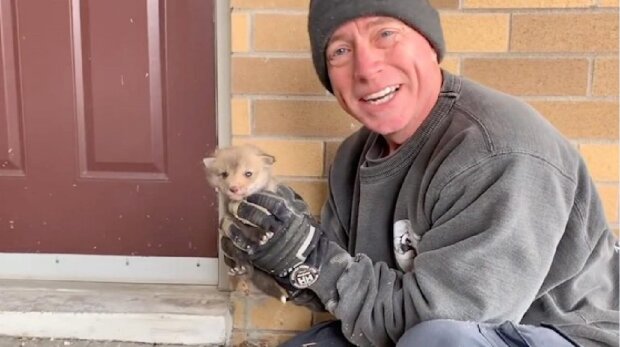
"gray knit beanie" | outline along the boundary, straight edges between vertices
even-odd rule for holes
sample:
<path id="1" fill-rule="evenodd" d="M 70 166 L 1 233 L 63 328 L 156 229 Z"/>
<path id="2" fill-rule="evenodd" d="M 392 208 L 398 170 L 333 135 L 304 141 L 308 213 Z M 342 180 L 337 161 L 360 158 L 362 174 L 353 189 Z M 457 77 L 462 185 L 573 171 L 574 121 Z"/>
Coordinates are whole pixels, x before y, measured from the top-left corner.
<path id="1" fill-rule="evenodd" d="M 442 60 L 445 50 L 445 45 L 438 13 L 426 0 L 311 0 L 309 9 L 308 28 L 314 66 L 320 80 L 327 90 L 333 93 L 327 71 L 325 52 L 329 38 L 338 27 L 346 22 L 359 17 L 376 15 L 392 17 L 400 20 L 407 24 L 425 37 L 437 53 L 438 61 Z"/>

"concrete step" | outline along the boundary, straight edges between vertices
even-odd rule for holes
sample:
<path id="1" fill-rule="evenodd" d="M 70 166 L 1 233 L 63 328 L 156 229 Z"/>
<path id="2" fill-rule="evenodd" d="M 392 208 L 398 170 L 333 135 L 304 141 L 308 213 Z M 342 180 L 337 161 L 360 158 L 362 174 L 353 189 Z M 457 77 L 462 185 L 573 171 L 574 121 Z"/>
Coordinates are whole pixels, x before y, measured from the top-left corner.
<path id="1" fill-rule="evenodd" d="M 229 293 L 219 291 L 213 286 L 129 284 L 110 283 L 0 280 L 0 335 L 20 337 L 34 337 L 58 339 L 70 339 L 139 342 L 144 343 L 225 346 L 232 328 Z"/>

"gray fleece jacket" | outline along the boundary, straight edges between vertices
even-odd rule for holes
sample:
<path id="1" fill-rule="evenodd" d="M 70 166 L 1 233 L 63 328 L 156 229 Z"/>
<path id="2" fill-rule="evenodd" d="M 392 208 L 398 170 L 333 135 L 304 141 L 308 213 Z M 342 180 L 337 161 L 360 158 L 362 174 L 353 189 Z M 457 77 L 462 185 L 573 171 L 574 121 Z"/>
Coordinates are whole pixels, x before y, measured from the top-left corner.
<path id="1" fill-rule="evenodd" d="M 618 346 L 618 252 L 615 238 L 606 223 L 602 205 L 585 165 L 576 150 L 542 117 L 522 101 L 445 72 L 441 95 L 431 114 L 416 133 L 390 157 L 379 158 L 385 144 L 380 136 L 363 128 L 343 142 L 337 154 L 329 176 L 330 197 L 322 212 L 322 226 L 331 239 L 319 278 L 311 287 L 327 309 L 342 321 L 344 334 L 358 346 L 392 346 L 407 329 L 422 321 L 441 318 L 485 322 L 513 321 L 523 324 L 549 323 L 584 346 Z"/>

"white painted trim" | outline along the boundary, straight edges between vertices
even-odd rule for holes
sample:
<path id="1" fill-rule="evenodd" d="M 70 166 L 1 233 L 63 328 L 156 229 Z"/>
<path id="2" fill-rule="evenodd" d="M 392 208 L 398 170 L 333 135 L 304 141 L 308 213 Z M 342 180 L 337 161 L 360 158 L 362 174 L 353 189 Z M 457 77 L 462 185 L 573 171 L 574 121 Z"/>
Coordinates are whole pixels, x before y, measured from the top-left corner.
<path id="1" fill-rule="evenodd" d="M 11 253 L 0 253 L 0 279 L 63 280 L 72 281 L 120 282 L 133 283 L 156 283 L 218 285 L 218 258 L 162 257 L 153 257 L 100 255 L 55 254 Z"/>
<path id="2" fill-rule="evenodd" d="M 230 84 L 231 72 L 231 25 L 230 20 L 231 13 L 230 0 L 217 0 L 215 6 L 216 55 L 217 79 L 216 93 L 217 105 L 216 121 L 217 127 L 217 142 L 218 147 L 225 147 L 231 144 L 232 133 L 231 106 L 231 88 Z M 222 252 L 219 252 L 219 281 L 218 288 L 222 290 L 229 290 L 231 286 L 227 272 L 227 268 L 224 262 Z M 220 198 L 219 209 L 221 215 L 223 210 L 222 201 Z M 219 248 L 219 237 L 218 239 L 218 250 Z"/>
<path id="3" fill-rule="evenodd" d="M 218 146 L 227 146 L 231 144 L 232 137 L 231 102 L 231 87 L 230 83 L 231 73 L 231 42 L 230 23 L 231 10 L 229 0 L 219 0 L 215 3 L 216 31 L 216 46 L 217 102 L 217 138 Z"/>

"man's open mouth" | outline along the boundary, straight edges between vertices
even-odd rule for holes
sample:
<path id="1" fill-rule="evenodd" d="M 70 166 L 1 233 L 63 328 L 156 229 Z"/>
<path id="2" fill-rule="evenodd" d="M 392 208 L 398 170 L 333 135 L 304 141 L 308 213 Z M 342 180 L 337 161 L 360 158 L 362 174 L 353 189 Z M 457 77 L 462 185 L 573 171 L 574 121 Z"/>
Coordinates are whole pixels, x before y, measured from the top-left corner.
<path id="1" fill-rule="evenodd" d="M 362 100 L 371 104 L 376 105 L 384 103 L 392 99 L 397 91 L 398 91 L 401 85 L 393 85 L 395 86 L 390 86 L 383 89 L 375 93 L 366 96 L 362 98 Z"/>

